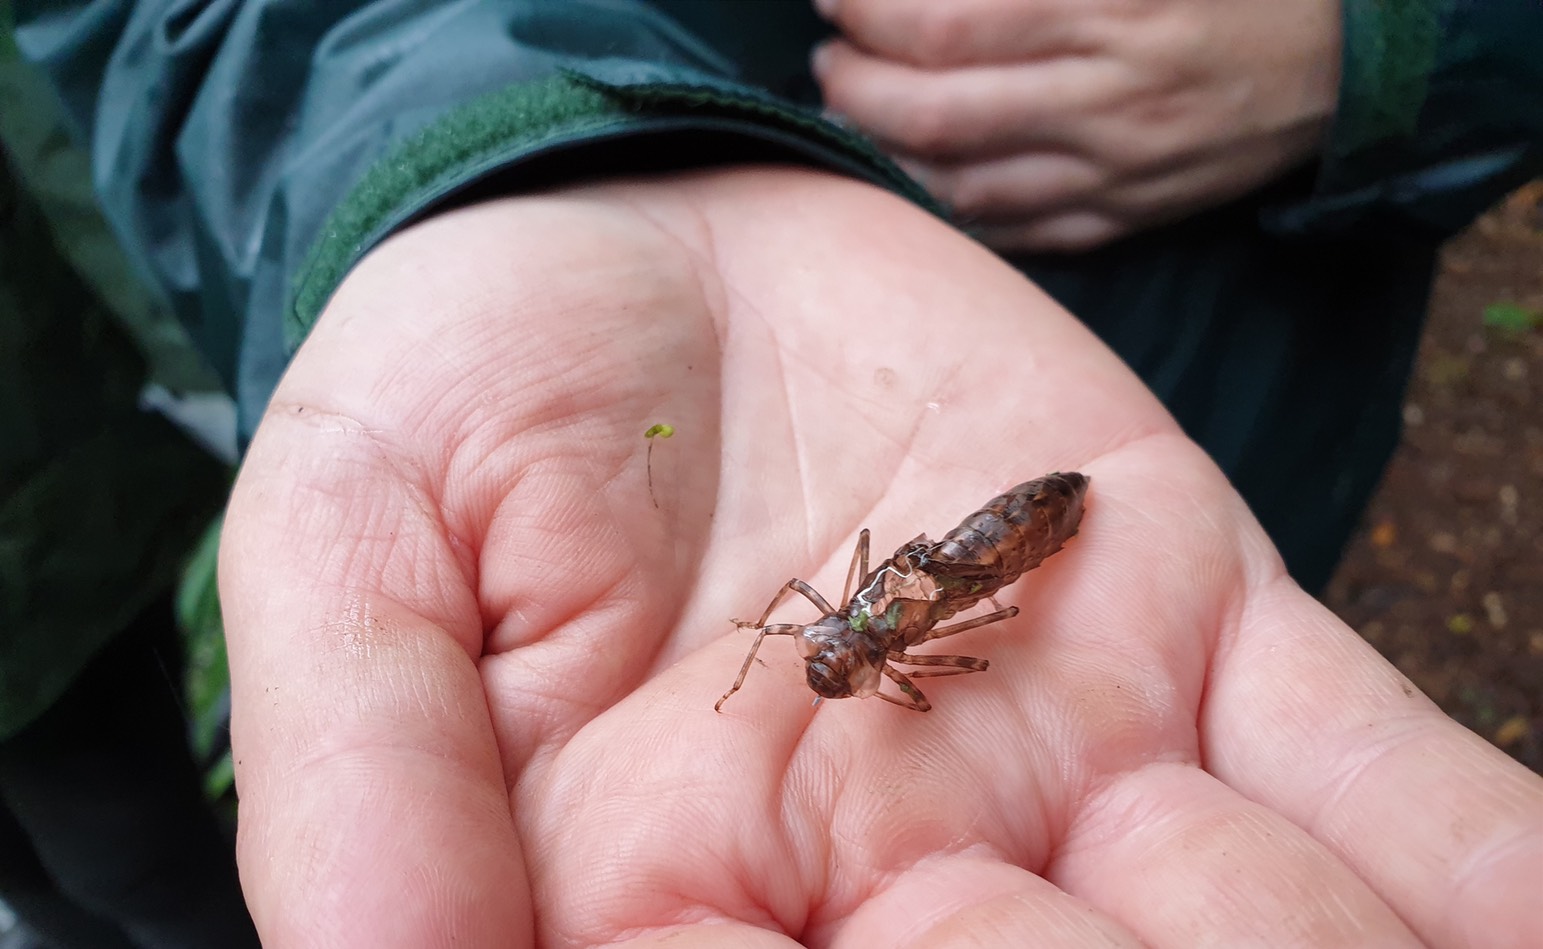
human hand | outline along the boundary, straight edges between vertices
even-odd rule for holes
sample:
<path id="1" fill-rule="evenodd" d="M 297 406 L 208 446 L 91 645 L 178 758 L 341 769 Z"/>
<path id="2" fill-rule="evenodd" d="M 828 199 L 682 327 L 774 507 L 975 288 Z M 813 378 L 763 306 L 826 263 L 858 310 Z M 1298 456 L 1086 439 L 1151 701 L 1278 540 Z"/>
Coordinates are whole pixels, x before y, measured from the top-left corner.
<path id="1" fill-rule="evenodd" d="M 874 137 L 938 197 L 953 208 L 987 244 L 1001 250 L 1081 250 L 1240 196 L 1316 154 L 1338 95 L 1340 31 L 1338 0 L 1276 0 L 1065 3 L 1046 0 L 816 0 L 844 35 L 816 54 L 816 70 L 828 107 Z"/>
<path id="2" fill-rule="evenodd" d="M 232 670 L 243 886 L 268 946 L 887 945 L 1524 945 L 1543 851 L 1543 783 L 1452 722 L 1291 581 L 1240 499 L 1119 361 L 1011 268 L 910 205 L 856 183 L 787 169 L 705 173 L 500 200 L 436 216 L 379 246 L 345 282 L 286 375 L 247 458 L 228 516 L 220 571 Z M 790 575 L 836 594 L 859 527 L 870 527 L 880 556 L 925 530 L 935 538 L 1001 488 L 1048 471 L 1073 467 L 1092 476 L 1082 534 L 998 598 L 1023 609 L 1016 619 L 959 635 L 944 650 L 989 658 L 988 672 L 925 684 L 934 709 L 924 715 L 870 699 L 812 704 L 788 641 L 769 640 L 743 688 L 714 713 L 752 638 L 728 620 L 753 615 Z M 657 421 L 677 428 L 653 453 L 651 501 L 642 432 Z M 813 620 L 808 604 L 789 604 L 778 618 Z"/>

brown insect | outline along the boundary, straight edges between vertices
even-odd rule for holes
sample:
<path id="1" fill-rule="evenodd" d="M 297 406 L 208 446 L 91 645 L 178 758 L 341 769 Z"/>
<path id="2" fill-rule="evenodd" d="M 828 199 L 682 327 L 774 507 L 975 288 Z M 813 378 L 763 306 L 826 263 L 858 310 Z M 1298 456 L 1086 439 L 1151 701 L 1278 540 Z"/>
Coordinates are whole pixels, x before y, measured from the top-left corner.
<path id="1" fill-rule="evenodd" d="M 715 711 L 741 686 L 765 636 L 790 634 L 805 661 L 808 686 L 821 698 L 877 697 L 924 713 L 932 706 L 910 679 L 985 671 L 989 661 L 965 656 L 910 654 L 909 647 L 1017 616 L 1017 607 L 999 607 L 993 596 L 1060 549 L 1079 530 L 1089 478 L 1077 472 L 1052 473 L 1020 485 L 995 498 L 934 544 L 924 534 L 899 548 L 894 555 L 869 572 L 869 531 L 861 530 L 843 590 L 844 608 L 835 609 L 805 581 L 793 578 L 778 591 L 756 623 L 734 621 L 739 628 L 760 630 L 732 687 L 715 703 Z M 813 624 L 767 624 L 768 618 L 790 591 L 798 592 L 824 613 Z M 936 625 L 986 599 L 995 611 L 945 627 Z M 884 676 L 895 682 L 904 697 L 892 696 L 879 689 Z M 924 667 L 902 673 L 892 663 Z M 856 593 L 850 595 L 854 573 L 861 577 Z"/>

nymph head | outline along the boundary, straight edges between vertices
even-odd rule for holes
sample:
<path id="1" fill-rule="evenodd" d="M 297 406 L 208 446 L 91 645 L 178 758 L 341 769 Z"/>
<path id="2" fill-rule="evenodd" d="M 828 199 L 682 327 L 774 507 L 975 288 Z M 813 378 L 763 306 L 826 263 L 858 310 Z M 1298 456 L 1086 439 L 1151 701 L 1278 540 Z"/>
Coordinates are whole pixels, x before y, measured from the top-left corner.
<path id="1" fill-rule="evenodd" d="M 831 615 L 807 626 L 796 640 L 800 653 L 806 661 L 806 676 L 809 687 L 823 698 L 865 697 L 873 694 L 878 690 L 883 662 L 882 650 L 875 657 L 870 638 L 855 634 L 847 618 L 840 615 Z"/>

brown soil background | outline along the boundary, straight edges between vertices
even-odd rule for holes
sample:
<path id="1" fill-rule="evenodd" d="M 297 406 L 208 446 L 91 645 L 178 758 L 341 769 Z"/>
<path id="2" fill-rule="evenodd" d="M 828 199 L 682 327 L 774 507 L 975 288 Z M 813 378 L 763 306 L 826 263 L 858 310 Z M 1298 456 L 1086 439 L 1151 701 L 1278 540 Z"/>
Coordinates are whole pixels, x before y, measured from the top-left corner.
<path id="1" fill-rule="evenodd" d="M 1446 246 L 1415 373 L 1406 396 L 1403 440 L 1325 597 L 1325 602 L 1454 717 L 1534 770 L 1543 774 L 1543 181 L 1519 191 Z M 1486 307 L 1514 304 L 1534 315 L 1530 328 L 1505 328 L 1485 319 Z"/>

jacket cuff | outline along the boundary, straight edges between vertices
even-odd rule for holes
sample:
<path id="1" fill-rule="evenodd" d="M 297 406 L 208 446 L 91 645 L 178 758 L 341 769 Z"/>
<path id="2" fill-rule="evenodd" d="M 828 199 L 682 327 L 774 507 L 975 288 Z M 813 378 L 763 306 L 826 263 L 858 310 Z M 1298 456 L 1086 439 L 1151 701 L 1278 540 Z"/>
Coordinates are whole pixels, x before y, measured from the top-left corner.
<path id="1" fill-rule="evenodd" d="M 285 343 L 291 351 L 301 343 L 342 278 L 368 251 L 398 229 L 449 206 L 492 194 L 533 190 L 585 177 L 675 170 L 733 161 L 792 161 L 855 177 L 892 191 L 942 216 L 943 208 L 868 141 L 813 112 L 758 91 L 678 66 L 664 67 L 632 60 L 599 60 L 537 81 L 517 83 L 453 109 L 375 161 L 332 213 L 296 274 L 285 318 Z"/>
<path id="2" fill-rule="evenodd" d="M 1502 196 L 1543 170 L 1543 60 L 1534 49 L 1536 37 L 1543 36 L 1543 5 L 1531 0 L 1343 0 L 1343 55 L 1339 101 L 1313 194 L 1304 201 L 1268 211 L 1265 223 L 1282 232 L 1441 239 L 1458 230 Z"/>

